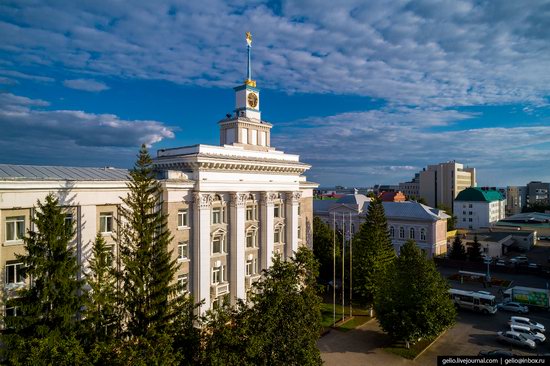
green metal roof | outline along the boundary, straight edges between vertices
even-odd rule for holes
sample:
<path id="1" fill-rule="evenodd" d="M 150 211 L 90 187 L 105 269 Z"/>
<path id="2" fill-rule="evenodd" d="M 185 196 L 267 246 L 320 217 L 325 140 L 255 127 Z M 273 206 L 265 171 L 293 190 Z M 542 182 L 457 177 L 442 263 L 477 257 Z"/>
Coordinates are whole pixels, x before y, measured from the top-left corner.
<path id="1" fill-rule="evenodd" d="M 495 190 L 484 190 L 480 188 L 476 187 L 470 187 L 460 192 L 455 199 L 455 201 L 471 201 L 490 202 L 502 200 L 504 199 L 501 194 L 501 193 Z"/>

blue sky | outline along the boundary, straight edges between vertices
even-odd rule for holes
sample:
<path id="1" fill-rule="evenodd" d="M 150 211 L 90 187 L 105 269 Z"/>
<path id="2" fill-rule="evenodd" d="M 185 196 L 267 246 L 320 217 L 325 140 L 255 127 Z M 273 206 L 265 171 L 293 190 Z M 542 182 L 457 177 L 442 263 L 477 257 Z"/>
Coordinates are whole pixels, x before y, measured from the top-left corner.
<path id="1" fill-rule="evenodd" d="M 218 144 L 217 121 L 234 108 L 233 87 L 242 83 L 246 69 L 245 30 L 253 33 L 253 75 L 261 89 L 263 118 L 273 123 L 272 144 L 279 149 L 301 155 L 302 160 L 313 165 L 308 178 L 324 185 L 364 186 L 403 181 L 428 164 L 453 160 L 478 168 L 478 184 L 498 186 L 524 184 L 531 180 L 550 180 L 550 1 L 339 1 L 309 1 L 289 2 L 173 1 L 136 2 L 96 1 L 2 1 L 0 12 L 0 163 L 130 167 L 140 142 L 149 144 L 152 149 L 201 143 Z"/>

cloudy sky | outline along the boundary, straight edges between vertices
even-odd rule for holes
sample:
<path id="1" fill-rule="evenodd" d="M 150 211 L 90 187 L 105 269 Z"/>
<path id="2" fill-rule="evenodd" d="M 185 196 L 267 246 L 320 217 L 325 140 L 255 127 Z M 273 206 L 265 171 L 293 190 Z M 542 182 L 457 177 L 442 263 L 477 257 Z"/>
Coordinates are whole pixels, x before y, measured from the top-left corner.
<path id="1" fill-rule="evenodd" d="M 193 1 L 51 1 L 3 0 L 0 9 L 0 163 L 130 167 L 139 144 L 148 143 L 153 149 L 201 143 L 218 144 L 218 121 L 234 108 L 233 87 L 243 82 L 246 69 L 245 30 L 253 33 L 253 75 L 262 91 L 262 117 L 273 123 L 272 144 L 285 152 L 300 154 L 302 160 L 313 165 L 308 178 L 326 185 L 364 186 L 408 180 L 425 165 L 453 159 L 478 169 L 478 184 L 503 186 L 526 183 L 531 180 L 550 180 L 550 1 L 460 1 L 323 1 L 237 2 L 209 0 Z"/>

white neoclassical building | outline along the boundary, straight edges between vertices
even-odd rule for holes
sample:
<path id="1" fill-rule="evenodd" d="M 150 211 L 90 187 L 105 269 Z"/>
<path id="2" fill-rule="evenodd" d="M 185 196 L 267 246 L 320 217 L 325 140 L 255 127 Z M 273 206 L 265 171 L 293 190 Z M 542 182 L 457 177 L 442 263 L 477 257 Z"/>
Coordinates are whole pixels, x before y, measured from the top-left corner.
<path id="1" fill-rule="evenodd" d="M 259 278 L 261 270 L 269 267 L 276 253 L 287 259 L 302 245 L 312 246 L 312 194 L 317 185 L 307 181 L 303 173 L 311 167 L 299 161 L 299 156 L 284 153 L 271 146 L 271 124 L 261 120 L 260 103 L 260 92 L 250 74 L 250 40 L 247 36 L 249 61 L 247 77 L 243 85 L 236 87 L 235 109 L 234 114 L 219 122 L 220 146 L 199 145 L 159 150 L 154 160 L 163 189 L 163 208 L 168 215 L 168 225 L 173 235 L 172 250 L 180 265 L 175 280 L 180 281 L 197 300 L 205 300 L 202 312 L 221 301 L 233 301 L 237 298 L 246 298 L 247 289 Z M 115 259 L 118 252 L 116 237 L 116 220 L 123 197 L 127 194 L 127 170 L 107 168 L 82 168 L 8 165 L 0 165 L 0 264 L 3 269 L 5 287 L 8 291 L 27 282 L 22 264 L 14 256 L 24 250 L 22 238 L 32 225 L 37 199 L 43 200 L 49 192 L 54 192 L 67 211 L 67 220 L 75 220 L 77 231 L 73 242 L 84 273 L 87 269 L 91 246 L 97 232 L 101 233 L 111 246 Z M 5 309 L 7 315 L 16 315 L 17 309 Z"/>

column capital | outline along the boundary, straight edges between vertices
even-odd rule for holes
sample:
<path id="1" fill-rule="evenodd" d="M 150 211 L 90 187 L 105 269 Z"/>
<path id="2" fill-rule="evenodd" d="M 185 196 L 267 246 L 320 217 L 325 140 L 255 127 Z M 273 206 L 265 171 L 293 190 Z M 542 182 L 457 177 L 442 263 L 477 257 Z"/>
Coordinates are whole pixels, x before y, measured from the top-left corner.
<path id="1" fill-rule="evenodd" d="M 238 192 L 231 192 L 230 195 L 231 199 L 231 203 L 230 204 L 235 207 L 241 208 L 246 206 L 246 202 L 248 195 L 248 193 Z"/>
<path id="2" fill-rule="evenodd" d="M 213 195 L 209 193 L 206 193 L 194 192 L 194 202 L 199 208 L 200 209 L 208 209 L 211 207 L 213 200 Z"/>
<path id="3" fill-rule="evenodd" d="M 294 203 L 298 203 L 302 195 L 302 192 L 300 191 L 292 191 L 290 192 L 286 192 L 286 199 L 291 202 Z"/>
<path id="4" fill-rule="evenodd" d="M 273 204 L 276 199 L 277 199 L 278 195 L 277 193 L 273 192 L 262 192 L 261 194 L 262 202 L 266 204 Z"/>

